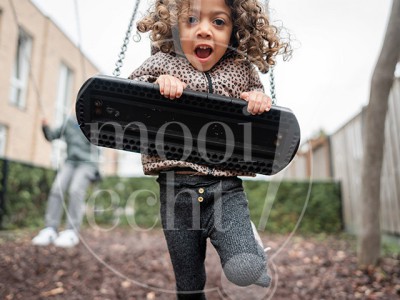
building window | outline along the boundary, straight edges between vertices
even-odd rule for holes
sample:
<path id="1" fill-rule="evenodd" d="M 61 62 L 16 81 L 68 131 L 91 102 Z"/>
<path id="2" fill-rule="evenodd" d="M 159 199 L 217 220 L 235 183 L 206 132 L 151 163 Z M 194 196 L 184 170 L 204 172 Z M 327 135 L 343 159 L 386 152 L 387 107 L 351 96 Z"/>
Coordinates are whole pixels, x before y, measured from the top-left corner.
<path id="1" fill-rule="evenodd" d="M 20 28 L 19 31 L 18 42 L 11 81 L 11 86 L 10 103 L 22 109 L 26 107 L 26 94 L 28 83 L 30 69 L 30 65 L 32 46 L 32 39 L 25 31 Z"/>
<path id="2" fill-rule="evenodd" d="M 63 63 L 61 63 L 59 71 L 59 76 L 55 107 L 55 117 L 54 124 L 56 127 L 63 126 L 68 116 L 71 112 L 72 98 L 72 93 L 73 71 L 67 66 Z M 57 167 L 59 163 L 64 161 L 66 157 L 66 143 L 61 140 L 56 140 L 52 143 L 53 145 L 52 166 Z"/>
<path id="3" fill-rule="evenodd" d="M 65 64 L 61 63 L 59 72 L 58 89 L 57 88 L 55 119 L 56 125 L 62 125 L 67 117 L 71 112 L 72 96 L 72 91 L 73 73 L 71 69 L 67 66 Z"/>
<path id="4" fill-rule="evenodd" d="M 0 124 L 0 157 L 5 157 L 6 152 L 7 134 L 7 127 L 2 124 Z"/>

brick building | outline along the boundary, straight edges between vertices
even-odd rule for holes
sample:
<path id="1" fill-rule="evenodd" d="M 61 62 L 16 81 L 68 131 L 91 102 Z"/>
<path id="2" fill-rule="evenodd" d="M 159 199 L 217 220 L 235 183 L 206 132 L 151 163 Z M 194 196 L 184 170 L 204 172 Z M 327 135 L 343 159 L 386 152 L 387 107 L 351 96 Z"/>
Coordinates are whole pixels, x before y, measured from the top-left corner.
<path id="1" fill-rule="evenodd" d="M 41 129 L 41 121 L 45 117 L 52 126 L 60 125 L 68 114 L 74 113 L 72 109 L 77 92 L 87 78 L 99 73 L 99 69 L 94 65 L 51 19 L 46 16 L 29 0 L 19 0 L 15 1 L 0 0 L 0 64 L 1 68 L 0 79 L 0 157 L 21 161 L 47 167 L 56 166 L 57 158 L 65 145 L 61 142 L 48 143 L 44 138 Z M 116 151 L 106 150 L 101 153 L 108 158 L 104 160 L 112 163 L 102 165 L 105 173 L 115 173 L 117 166 Z"/>

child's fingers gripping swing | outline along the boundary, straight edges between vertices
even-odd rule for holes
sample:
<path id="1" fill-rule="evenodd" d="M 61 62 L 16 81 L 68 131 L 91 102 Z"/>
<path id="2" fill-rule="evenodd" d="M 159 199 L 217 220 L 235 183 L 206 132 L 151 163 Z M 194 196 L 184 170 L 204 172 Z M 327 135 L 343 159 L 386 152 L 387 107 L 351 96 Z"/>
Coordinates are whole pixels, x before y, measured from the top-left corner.
<path id="1" fill-rule="evenodd" d="M 253 91 L 249 92 L 245 92 L 241 93 L 241 99 L 242 99 L 248 102 L 248 109 L 247 107 L 248 112 L 252 114 L 252 115 L 261 114 L 265 112 L 270 110 L 272 105 L 272 101 L 270 97 L 267 96 L 267 95 L 260 91 Z"/>
<path id="2" fill-rule="evenodd" d="M 187 84 L 175 77 L 170 75 L 160 75 L 156 81 L 157 85 L 158 83 L 160 88 L 160 93 L 166 98 L 172 99 L 179 98 L 180 98 L 183 92 L 183 89 L 186 88 Z"/>

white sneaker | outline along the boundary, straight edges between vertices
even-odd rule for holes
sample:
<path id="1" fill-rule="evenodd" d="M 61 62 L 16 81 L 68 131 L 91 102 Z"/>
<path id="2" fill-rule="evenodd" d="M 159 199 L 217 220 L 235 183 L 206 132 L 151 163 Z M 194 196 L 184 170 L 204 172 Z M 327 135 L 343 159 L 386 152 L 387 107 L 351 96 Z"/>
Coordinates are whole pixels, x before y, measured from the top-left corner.
<path id="1" fill-rule="evenodd" d="M 74 230 L 68 229 L 70 230 L 67 230 L 60 232 L 58 238 L 54 241 L 54 245 L 58 247 L 66 248 L 70 248 L 76 246 L 79 242 L 79 238 L 77 234 Z"/>
<path id="2" fill-rule="evenodd" d="M 46 246 L 52 243 L 56 240 L 57 236 L 57 232 L 51 227 L 46 227 L 39 232 L 39 234 L 32 239 L 31 243 L 36 246 Z"/>
<path id="3" fill-rule="evenodd" d="M 253 222 L 251 220 L 251 224 L 254 236 L 258 244 L 264 249 L 263 243 L 259 234 Z"/>
<path id="4" fill-rule="evenodd" d="M 271 247 L 264 248 L 264 246 L 261 238 L 253 222 L 251 220 L 251 224 L 254 236 L 257 242 L 261 247 L 264 251 L 265 253 L 271 249 Z"/>

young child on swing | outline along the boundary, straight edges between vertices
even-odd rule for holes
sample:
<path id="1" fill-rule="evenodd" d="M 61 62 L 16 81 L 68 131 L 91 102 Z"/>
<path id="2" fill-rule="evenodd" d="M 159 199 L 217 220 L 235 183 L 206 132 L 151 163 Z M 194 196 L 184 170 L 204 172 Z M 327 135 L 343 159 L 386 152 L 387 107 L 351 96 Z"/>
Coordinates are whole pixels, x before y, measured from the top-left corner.
<path id="1" fill-rule="evenodd" d="M 270 110 L 272 103 L 270 98 L 263 91 L 263 87 L 254 64 L 263 73 L 267 73 L 269 66 L 275 64 L 274 56 L 288 52 L 288 45 L 280 40 L 276 28 L 270 25 L 267 15 L 263 12 L 261 4 L 256 0 L 156 0 L 154 7 L 136 26 L 140 32 L 150 32 L 153 43 L 153 55 L 131 74 L 130 79 L 157 83 L 163 96 L 177 102 L 185 89 L 206 92 L 243 99 L 248 102 L 247 109 L 252 115 L 261 114 Z M 256 285 L 268 287 L 270 282 L 266 267 L 266 258 L 256 230 L 250 220 L 247 200 L 242 185 L 242 181 L 236 176 L 255 176 L 251 173 L 219 169 L 184 161 L 167 160 L 160 157 L 143 155 L 142 162 L 145 175 L 157 175 L 160 188 L 161 216 L 162 224 L 175 274 L 178 299 L 205 299 L 204 288 L 206 280 L 205 267 L 206 246 L 208 237 L 219 254 L 226 277 L 232 282 L 241 286 Z"/>

